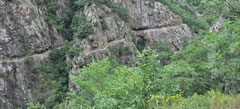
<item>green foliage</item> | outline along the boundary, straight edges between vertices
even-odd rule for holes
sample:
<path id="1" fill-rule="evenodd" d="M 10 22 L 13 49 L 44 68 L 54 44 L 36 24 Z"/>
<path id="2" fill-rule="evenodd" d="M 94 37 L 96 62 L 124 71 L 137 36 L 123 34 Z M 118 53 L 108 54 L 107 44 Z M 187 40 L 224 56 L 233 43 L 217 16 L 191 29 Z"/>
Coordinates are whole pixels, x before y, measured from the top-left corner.
<path id="1" fill-rule="evenodd" d="M 240 54 L 239 47 L 239 27 L 240 29 L 239 23 L 240 25 L 239 20 L 235 20 L 237 21 L 229 21 L 225 23 L 223 28 L 221 32 L 206 33 L 201 37 L 200 41 L 196 41 L 191 44 L 188 46 L 182 51 L 173 56 L 172 60 L 177 60 L 181 59 L 186 61 L 187 62 L 194 68 L 197 73 L 201 75 L 201 78 L 198 79 L 202 81 L 199 87 L 202 87 L 199 89 L 211 89 L 209 88 L 217 89 L 223 91 L 227 93 L 233 92 L 237 92 L 240 84 L 238 83 L 240 75 L 239 74 L 239 59 L 240 61 L 239 52 Z M 204 90 L 200 90 L 201 93 Z"/>
<path id="2" fill-rule="evenodd" d="M 58 6 L 57 2 L 55 2 L 51 3 L 50 5 L 48 5 L 47 9 L 48 13 L 50 13 L 55 15 L 58 8 Z"/>
<path id="3" fill-rule="evenodd" d="M 68 54 L 70 58 L 74 58 L 73 57 L 78 55 L 80 51 L 80 48 L 79 48 L 75 46 L 71 47 L 68 51 Z"/>
<path id="4" fill-rule="evenodd" d="M 181 40 L 180 45 L 184 48 L 190 44 L 191 40 L 192 39 L 190 39 L 186 36 L 185 35 L 181 37 L 180 40 L 180 42 Z"/>
<path id="5" fill-rule="evenodd" d="M 169 9 L 180 16 L 182 19 L 184 23 L 185 23 L 191 28 L 192 32 L 197 33 L 201 32 L 199 31 L 202 30 L 208 30 L 209 26 L 204 20 L 200 20 L 195 17 L 194 14 L 190 13 L 190 12 L 185 10 L 177 5 L 176 3 L 171 0 L 155 0 L 158 1 L 168 6 Z"/>
<path id="6" fill-rule="evenodd" d="M 139 39 L 141 40 L 138 40 L 135 44 L 138 50 L 140 51 L 144 50 L 145 46 L 145 40 L 143 39 Z"/>
<path id="7" fill-rule="evenodd" d="M 103 19 L 100 20 L 101 26 L 103 31 L 105 31 L 109 28 L 108 27 L 105 20 Z"/>
<path id="8" fill-rule="evenodd" d="M 44 104 L 45 104 L 47 108 L 51 108 L 58 103 L 62 102 L 66 95 L 66 92 L 68 92 L 68 71 L 70 70 L 71 66 L 72 65 L 67 62 L 66 61 L 66 56 L 67 50 L 66 48 L 62 48 L 60 49 L 56 49 L 51 52 L 50 52 L 48 60 L 43 63 L 39 68 L 42 74 L 43 79 L 41 82 L 42 86 L 44 86 L 46 87 L 42 89 L 42 92 L 44 92 L 50 88 L 51 90 L 51 92 L 47 94 L 44 94 L 48 96 L 46 100 L 45 98 Z"/>
<path id="9" fill-rule="evenodd" d="M 112 3 L 110 4 L 112 5 L 108 5 L 109 9 L 110 7 L 113 12 L 118 14 L 118 15 L 123 21 L 128 22 L 129 18 L 128 12 L 126 8 L 123 8 L 120 4 Z"/>
<path id="10" fill-rule="evenodd" d="M 150 96 L 151 95 L 159 92 L 161 89 L 160 84 L 161 86 L 160 80 L 162 77 L 162 71 L 161 69 L 162 67 L 159 60 L 157 59 L 158 55 L 153 53 L 151 49 L 149 47 L 148 49 L 144 49 L 142 52 L 137 55 L 138 59 L 137 65 L 141 70 L 143 73 L 143 80 L 145 84 L 144 85 L 143 92 L 142 92 L 144 96 L 145 100 L 148 100 Z"/>
<path id="11" fill-rule="evenodd" d="M 85 72 L 80 75 L 80 77 L 74 76 L 70 77 L 75 81 L 76 85 L 77 85 L 81 86 L 81 90 L 79 90 L 73 98 L 60 105 L 67 104 L 74 104 L 71 102 L 78 102 L 79 104 L 72 107 L 70 108 L 88 108 L 92 107 L 97 108 L 125 108 L 130 107 L 134 108 L 141 107 L 142 105 L 142 100 L 141 91 L 140 91 L 143 87 L 144 81 L 143 83 L 141 73 L 139 70 L 132 68 L 128 68 L 125 66 L 120 66 L 115 68 L 108 59 L 104 59 L 104 60 L 99 61 L 96 63 L 92 63 L 87 66 L 89 67 L 83 67 L 83 69 L 81 69 L 81 72 Z M 76 99 L 82 101 L 80 102 L 76 101 Z M 59 107 L 61 106 L 56 106 Z"/>
<path id="12" fill-rule="evenodd" d="M 162 87 L 161 92 L 165 95 L 173 95 L 181 93 L 182 94 L 187 95 L 191 95 L 195 92 L 197 88 L 193 87 L 196 85 L 194 84 L 198 84 L 198 81 L 196 80 L 198 75 L 194 70 L 189 64 L 182 60 L 178 60 L 180 61 L 175 61 L 168 65 L 163 68 L 163 72 L 164 72 L 162 77 L 163 77 L 161 81 Z"/>
<path id="13" fill-rule="evenodd" d="M 56 21 L 56 19 L 52 19 L 54 20 L 50 19 L 55 17 L 51 16 L 53 17 L 46 17 L 46 18 L 49 22 L 51 24 L 55 25 L 56 23 L 58 24 L 56 28 L 64 37 L 66 39 L 69 41 L 73 40 L 73 37 L 77 37 L 78 38 L 83 39 L 87 38 L 88 35 L 93 34 L 94 31 L 91 23 L 86 18 L 83 13 L 83 9 L 86 4 L 91 5 L 89 4 L 94 3 L 100 5 L 105 5 L 112 9 L 113 12 L 117 14 L 123 20 L 127 22 L 129 18 L 128 14 L 126 9 L 124 8 L 119 4 L 113 3 L 112 1 L 108 0 L 88 0 L 90 1 L 82 0 L 71 0 L 67 2 L 66 10 L 65 8 L 64 11 L 64 15 Z M 101 25 L 101 26 L 104 31 L 108 29 L 108 28 L 105 21 L 103 20 L 100 21 Z M 49 7 L 49 13 L 54 12 L 54 6 Z"/>
<path id="14" fill-rule="evenodd" d="M 146 49 L 137 55 L 138 59 L 136 67 L 117 66 L 117 67 L 112 66 L 111 62 L 107 59 L 102 60 L 95 63 L 92 63 L 87 66 L 79 70 L 82 72 L 80 76 L 72 76 L 71 79 L 75 81 L 75 85 L 82 88 L 75 93 L 70 95 L 64 102 L 55 107 L 80 108 L 152 108 L 150 107 L 159 108 L 175 108 L 180 107 L 188 109 L 195 108 L 209 108 L 213 106 L 217 108 L 233 106 L 236 100 L 234 97 L 230 97 L 230 95 L 212 91 L 209 92 L 210 89 L 216 89 L 228 93 L 237 93 L 239 90 L 239 59 L 239 55 L 240 51 L 239 46 L 239 20 L 231 22 L 226 22 L 222 31 L 218 33 L 206 33 L 192 41 L 193 42 L 183 50 L 175 54 L 170 51 L 170 48 L 163 44 L 160 44 L 157 50 L 157 54 L 153 53 L 151 49 Z M 168 60 L 169 62 L 171 57 L 171 62 L 164 64 L 159 61 Z"/>
<path id="15" fill-rule="evenodd" d="M 47 12 L 45 17 L 44 15 L 44 20 L 48 22 L 47 23 L 50 25 L 55 26 L 57 25 L 57 21 L 56 12 L 58 10 L 58 6 L 57 2 L 50 2 L 47 6 Z"/>
<path id="16" fill-rule="evenodd" d="M 5 76 L 6 75 L 2 72 L 0 72 L 0 78 L 4 78 Z"/>
<path id="17" fill-rule="evenodd" d="M 41 6 L 43 3 L 43 1 L 41 0 L 35 0 L 35 2 L 37 6 Z"/>
<path id="18" fill-rule="evenodd" d="M 156 59 L 160 60 L 161 64 L 163 65 L 167 65 L 169 63 L 170 57 L 171 56 L 174 54 L 170 49 L 172 48 L 163 42 L 161 41 L 158 42 L 157 50 L 158 58 Z"/>
<path id="19" fill-rule="evenodd" d="M 74 37 L 83 38 L 81 39 L 87 38 L 88 35 L 93 34 L 94 31 L 92 26 L 91 24 L 86 18 L 83 14 L 84 13 L 80 12 L 74 16 L 72 22 L 71 26 L 70 27 L 73 32 Z"/>
<path id="20" fill-rule="evenodd" d="M 31 103 L 27 103 L 27 109 L 45 109 L 47 108 L 43 105 L 40 105 L 39 103 L 35 105 Z"/>
<path id="21" fill-rule="evenodd" d="M 25 65 L 26 64 L 31 64 L 29 63 L 33 62 L 33 57 L 29 56 L 27 56 L 24 60 Z"/>
<path id="22" fill-rule="evenodd" d="M 69 41 L 73 40 L 73 34 L 71 29 L 70 26 L 72 22 L 72 17 L 73 19 L 74 14 L 73 10 L 70 8 L 68 7 L 71 7 L 67 5 L 67 8 L 64 9 L 64 13 L 63 16 L 60 17 L 57 22 L 58 22 L 58 26 L 55 28 L 63 35 L 64 39 L 65 39 Z"/>
<path id="23" fill-rule="evenodd" d="M 134 51 L 128 46 L 124 47 L 120 46 L 112 46 L 114 47 L 109 46 L 108 48 L 113 56 L 121 57 L 122 56 L 126 55 L 130 55 L 134 54 Z"/>
<path id="24" fill-rule="evenodd" d="M 193 14 L 194 14 L 198 13 L 200 18 L 201 19 L 207 21 L 209 25 L 211 25 L 220 17 L 218 16 L 223 16 L 223 18 L 236 18 L 239 16 L 240 10 L 240 4 L 239 0 L 183 0 L 179 2 L 181 3 L 177 3 L 179 7 L 183 8 L 184 10 L 188 11 Z M 172 1 L 172 3 L 175 3 L 177 1 L 173 0 Z"/>
<path id="25" fill-rule="evenodd" d="M 109 7 L 112 11 L 113 12 L 117 14 L 123 21 L 128 22 L 129 18 L 128 12 L 126 8 L 122 7 L 121 4 L 115 3 L 113 1 L 109 0 L 90 0 L 90 2 L 102 5 L 105 5 Z"/>
<path id="26" fill-rule="evenodd" d="M 240 106 L 238 103 L 240 99 L 240 97 L 233 96 L 212 90 L 213 91 L 208 91 L 206 94 L 202 95 L 194 94 L 193 96 L 186 98 L 181 97 L 177 96 L 164 97 L 160 96 L 153 96 L 151 101 L 150 106 L 159 109 L 228 109 L 237 108 Z M 170 102 L 172 103 L 169 103 Z"/>
<path id="27" fill-rule="evenodd" d="M 233 21 L 229 21 L 225 23 L 220 31 L 211 33 L 206 32 L 197 37 L 190 43 L 184 42 L 185 49 L 174 54 L 167 45 L 160 41 L 155 53 L 150 49 L 144 49 L 145 45 L 143 39 L 137 42 L 137 48 L 143 52 L 138 53 L 136 66 L 128 67 L 117 63 L 107 58 L 87 65 L 80 69 L 81 75 L 68 77 L 68 72 L 71 68 L 71 64 L 66 61 L 68 55 L 71 59 L 75 56 L 78 55 L 81 49 L 72 41 L 66 43 L 64 48 L 54 50 L 49 54 L 49 58 L 40 65 L 39 69 L 43 78 L 40 85 L 41 91 L 45 95 L 40 98 L 40 103 L 45 104 L 47 108 L 60 109 L 82 109 L 95 108 L 99 109 L 120 108 L 182 108 L 186 109 L 205 108 L 226 108 L 233 105 L 227 101 L 236 102 L 235 96 L 231 97 L 229 94 L 239 93 L 240 69 L 240 42 L 240 18 Z M 112 9 L 113 12 L 118 14 L 126 22 L 128 18 L 127 11 L 118 4 L 113 3 L 109 0 L 92 0 L 88 1 L 82 0 L 70 0 L 65 11 L 66 14 L 57 21 L 57 29 L 67 40 L 71 40 L 75 37 L 83 39 L 88 37 L 89 41 L 94 40 L 87 36 L 94 33 L 91 23 L 87 20 L 82 11 L 85 3 L 94 3 L 100 5 L 105 5 Z M 182 4 L 178 5 L 172 1 L 162 0 L 157 0 L 169 6 L 170 9 L 181 16 L 184 22 L 188 24 L 195 33 L 199 33 L 200 30 L 207 30 L 208 26 L 205 21 L 198 20 L 192 15 L 192 11 L 188 6 L 201 7 L 202 3 L 194 0 L 189 2 L 187 7 Z M 117 56 L 126 55 L 130 55 L 134 52 L 128 46 L 124 47 L 109 48 L 112 54 Z M 47 18 L 50 24 L 56 24 L 56 19 L 52 19 L 56 13 L 58 6 L 54 2 L 47 8 L 49 13 Z M 70 78 L 77 89 L 75 93 L 69 93 L 68 88 Z M 42 109 L 41 105 L 28 104 L 28 109 Z M 106 29 L 105 21 L 102 19 L 101 24 L 103 30 Z M 215 15 L 211 18 L 208 16 L 210 24 L 215 20 Z M 220 92 L 210 91 L 211 89 L 216 90 L 220 90 Z M 26 63 L 30 63 L 29 59 L 26 58 Z M 89 55 L 88 59 L 91 60 L 92 56 Z"/>
<path id="28" fill-rule="evenodd" d="M 56 25 L 57 24 L 56 19 L 56 11 L 58 10 L 58 6 L 57 2 L 54 2 L 50 3 L 47 7 L 47 16 L 45 16 L 45 20 L 49 23 L 48 24 L 52 25 Z"/>

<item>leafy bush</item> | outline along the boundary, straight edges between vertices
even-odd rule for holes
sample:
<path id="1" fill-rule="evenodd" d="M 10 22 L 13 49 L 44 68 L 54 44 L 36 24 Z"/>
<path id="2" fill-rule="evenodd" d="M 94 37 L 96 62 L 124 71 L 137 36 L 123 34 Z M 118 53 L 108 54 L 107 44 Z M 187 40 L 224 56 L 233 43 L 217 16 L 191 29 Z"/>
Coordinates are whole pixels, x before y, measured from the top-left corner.
<path id="1" fill-rule="evenodd" d="M 160 109 L 167 109 L 165 108 L 174 109 L 230 109 L 239 107 L 238 101 L 240 100 L 240 97 L 232 96 L 219 92 L 212 90 L 213 91 L 208 91 L 208 93 L 203 95 L 194 94 L 193 96 L 186 98 L 185 98 L 178 94 L 175 96 L 166 97 L 162 96 L 153 96 L 150 103 L 149 104 L 150 107 L 152 107 Z"/>

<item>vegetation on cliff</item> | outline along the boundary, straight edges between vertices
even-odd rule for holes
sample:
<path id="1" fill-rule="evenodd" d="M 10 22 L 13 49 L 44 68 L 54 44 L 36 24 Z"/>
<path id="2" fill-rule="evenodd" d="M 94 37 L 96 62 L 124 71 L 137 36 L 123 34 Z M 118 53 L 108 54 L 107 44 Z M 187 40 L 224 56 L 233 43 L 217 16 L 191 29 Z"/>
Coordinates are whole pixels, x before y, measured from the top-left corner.
<path id="1" fill-rule="evenodd" d="M 173 0 L 157 0 L 168 6 L 174 12 L 181 16 L 184 22 L 190 26 L 193 32 L 197 34 L 195 38 L 185 46 L 184 50 L 174 53 L 169 48 L 164 42 L 160 42 L 156 52 L 149 48 L 143 50 L 138 53 L 136 65 L 128 67 L 109 58 L 104 59 L 97 62 L 92 62 L 78 70 L 82 73 L 77 76 L 68 76 L 68 72 L 71 66 L 66 60 L 69 56 L 71 58 L 79 54 L 80 48 L 73 48 L 71 42 L 68 42 L 69 45 L 61 49 L 52 51 L 49 56 L 49 60 L 40 67 L 44 80 L 41 86 L 50 88 L 51 92 L 47 99 L 40 99 L 40 104 L 35 105 L 28 103 L 28 109 L 43 109 L 47 108 L 60 109 L 89 109 L 93 108 L 100 109 L 116 109 L 120 108 L 141 109 L 194 109 L 202 108 L 206 109 L 233 108 L 240 108 L 240 78 L 240 19 L 234 17 L 239 15 L 239 9 L 231 3 L 239 3 L 232 0 L 228 3 L 217 0 L 209 1 L 201 0 L 201 2 L 194 0 L 185 0 L 181 3 L 177 3 Z M 63 35 L 65 34 L 66 39 L 71 40 L 75 37 L 86 38 L 89 34 L 93 33 L 92 27 L 81 11 L 75 11 L 82 8 L 87 2 L 83 0 L 70 0 L 69 5 L 75 8 L 68 8 L 66 16 L 59 20 L 58 29 Z M 122 7 L 107 0 L 92 0 L 87 3 L 105 4 L 127 21 L 128 17 Z M 213 24 L 221 14 L 227 15 L 229 19 L 225 21 L 220 31 L 216 32 L 208 32 L 209 26 Z M 80 87 L 74 93 L 70 93 L 67 88 L 69 79 L 73 80 L 72 86 Z M 201 9 L 203 9 L 198 12 L 204 16 L 198 19 L 192 14 Z M 221 11 L 225 7 L 227 12 L 233 12 L 230 14 Z M 215 6 L 215 9 L 209 8 L 213 6 Z M 216 4 L 221 4 L 221 8 Z M 43 91 L 49 89 L 43 88 Z M 78 14 L 73 15 L 74 12 Z"/>

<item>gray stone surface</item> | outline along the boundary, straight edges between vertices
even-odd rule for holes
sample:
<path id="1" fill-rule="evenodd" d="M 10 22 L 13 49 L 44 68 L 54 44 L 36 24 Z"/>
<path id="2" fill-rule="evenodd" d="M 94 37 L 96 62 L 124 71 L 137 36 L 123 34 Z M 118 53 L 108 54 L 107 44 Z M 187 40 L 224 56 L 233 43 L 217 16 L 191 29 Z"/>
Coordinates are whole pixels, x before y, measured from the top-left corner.
<path id="1" fill-rule="evenodd" d="M 77 71 L 81 66 L 85 65 L 90 62 L 94 62 L 109 56 L 114 57 L 118 59 L 126 65 L 130 66 L 136 62 L 136 55 L 135 55 L 138 51 L 136 43 L 140 40 L 144 40 L 145 46 L 151 47 L 154 51 L 157 47 L 159 39 L 163 41 L 171 46 L 172 51 L 176 52 L 182 49 L 181 42 L 181 37 L 187 37 L 189 40 L 192 36 L 189 27 L 185 24 L 183 24 L 181 18 L 177 15 L 171 12 L 167 7 L 160 3 L 153 0 L 133 0 L 136 2 L 132 2 L 132 0 L 115 0 L 114 2 L 122 4 L 128 11 L 130 17 L 129 22 L 124 22 L 117 14 L 112 12 L 108 7 L 104 6 L 97 6 L 94 4 L 89 6 L 85 6 L 84 12 L 90 22 L 91 21 L 94 27 L 94 34 L 90 36 L 90 39 L 94 39 L 92 41 L 86 40 L 77 41 L 76 45 L 83 47 L 83 51 L 78 56 L 71 60 L 73 63 L 73 68 L 71 71 L 71 75 L 78 75 L 82 72 Z M 104 19 L 108 28 L 107 30 L 102 30 L 100 21 Z M 76 90 L 80 87 L 71 87 L 71 79 L 70 81 L 70 91 L 74 92 Z M 126 47 L 130 49 L 121 51 L 121 48 L 126 48 Z M 130 50 L 132 53 L 128 54 Z M 98 16 L 105 16 L 101 17 Z"/>
<path id="2" fill-rule="evenodd" d="M 130 17 L 129 22 L 124 22 L 117 14 L 112 12 L 107 6 L 98 6 L 94 4 L 85 6 L 84 13 L 91 22 L 94 28 L 94 34 L 90 35 L 87 39 L 81 40 L 76 39 L 75 46 L 83 47 L 83 49 L 78 56 L 67 60 L 73 62 L 73 67 L 70 74 L 78 75 L 81 73 L 76 69 L 90 62 L 93 62 L 104 58 L 110 56 L 117 58 L 125 64 L 130 66 L 135 63 L 136 59 L 135 53 L 138 52 L 136 42 L 143 40 L 146 46 L 156 49 L 157 41 L 160 40 L 167 42 L 171 46 L 173 51 L 181 50 L 180 39 L 185 36 L 188 38 L 192 37 L 191 32 L 187 25 L 183 24 L 181 18 L 173 13 L 164 5 L 153 0 L 133 0 L 114 0 L 114 1 L 122 4 L 128 11 Z M 0 0 L 0 109 L 10 109 L 17 107 L 26 108 L 25 102 L 37 102 L 37 96 L 39 83 L 38 82 L 41 78 L 39 72 L 33 72 L 35 66 L 41 61 L 48 57 L 48 53 L 54 48 L 60 47 L 63 43 L 62 37 L 58 33 L 54 27 L 48 25 L 44 20 L 44 12 L 37 7 L 31 0 Z M 64 0 L 57 0 L 61 8 L 57 13 L 58 17 L 61 15 L 64 7 Z M 105 21 L 108 28 L 103 31 L 101 24 L 101 20 Z M 79 88 L 74 87 L 70 87 L 69 90 L 74 91 Z M 32 60 L 29 64 L 25 59 L 30 57 Z M 36 75 L 36 78 L 32 79 L 32 75 Z M 43 4 L 42 9 L 47 9 Z M 55 37 L 55 41 L 51 40 Z M 99 16 L 106 16 L 102 18 Z"/>
<path id="3" fill-rule="evenodd" d="M 44 20 L 44 14 L 35 4 L 32 0 L 0 0 L 0 109 L 12 109 L 18 107 L 22 108 L 26 108 L 26 102 L 37 102 L 37 95 L 35 94 L 39 86 L 38 82 L 40 77 L 38 72 L 33 72 L 35 65 L 40 61 L 45 59 L 52 48 L 60 47 L 63 43 L 63 40 L 54 27 L 49 26 Z M 32 59 L 30 63 L 26 63 L 26 58 Z M 57 40 L 51 40 L 55 38 Z"/>

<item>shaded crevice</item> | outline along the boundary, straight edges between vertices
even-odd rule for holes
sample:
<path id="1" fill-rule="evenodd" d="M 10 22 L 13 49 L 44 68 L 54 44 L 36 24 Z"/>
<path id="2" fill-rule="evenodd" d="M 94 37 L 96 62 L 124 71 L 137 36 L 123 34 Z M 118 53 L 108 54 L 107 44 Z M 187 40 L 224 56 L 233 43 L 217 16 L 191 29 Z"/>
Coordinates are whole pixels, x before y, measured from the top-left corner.
<path id="1" fill-rule="evenodd" d="M 149 27 L 143 27 L 135 28 L 131 28 L 132 31 L 141 31 L 150 30 L 159 29 L 168 28 L 180 26 L 182 25 L 169 25 L 167 26 L 163 26 Z"/>

